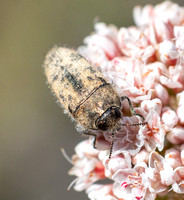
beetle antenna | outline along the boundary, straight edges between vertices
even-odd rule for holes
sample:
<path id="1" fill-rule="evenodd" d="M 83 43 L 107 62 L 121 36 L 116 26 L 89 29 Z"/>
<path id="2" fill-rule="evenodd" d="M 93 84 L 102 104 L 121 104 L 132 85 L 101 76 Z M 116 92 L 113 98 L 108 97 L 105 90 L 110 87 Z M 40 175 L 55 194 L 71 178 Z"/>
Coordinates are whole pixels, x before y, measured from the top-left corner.
<path id="1" fill-rule="evenodd" d="M 111 136 L 112 141 L 111 139 L 111 144 L 109 156 L 109 159 L 111 159 L 113 149 L 114 143 L 114 132 L 112 132 L 112 138 Z"/>
<path id="2" fill-rule="evenodd" d="M 122 124 L 120 125 L 122 126 L 134 126 L 147 125 L 149 123 L 147 122 L 142 122 L 140 123 L 136 123 L 128 124 L 130 123 Z"/>
<path id="3" fill-rule="evenodd" d="M 111 143 L 109 155 L 109 158 L 110 160 L 112 155 L 114 143 L 114 136 L 115 136 L 114 132 L 112 132 L 111 139 Z M 146 125 L 149 123 L 147 122 L 142 122 L 140 123 L 136 123 L 128 124 L 130 123 L 122 124 L 120 125 L 122 126 L 137 126 Z"/>

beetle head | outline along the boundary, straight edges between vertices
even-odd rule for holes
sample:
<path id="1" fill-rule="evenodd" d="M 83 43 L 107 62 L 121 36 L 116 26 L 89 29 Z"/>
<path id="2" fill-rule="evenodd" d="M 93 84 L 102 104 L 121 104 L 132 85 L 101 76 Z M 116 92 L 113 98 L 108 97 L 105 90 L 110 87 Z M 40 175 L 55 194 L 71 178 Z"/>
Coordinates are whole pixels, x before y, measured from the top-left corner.
<path id="1" fill-rule="evenodd" d="M 109 108 L 96 120 L 95 124 L 98 129 L 102 131 L 106 131 L 110 130 L 111 131 L 115 129 L 117 129 L 117 125 L 119 121 L 121 118 L 121 113 L 120 108 L 116 107 L 111 107 Z"/>

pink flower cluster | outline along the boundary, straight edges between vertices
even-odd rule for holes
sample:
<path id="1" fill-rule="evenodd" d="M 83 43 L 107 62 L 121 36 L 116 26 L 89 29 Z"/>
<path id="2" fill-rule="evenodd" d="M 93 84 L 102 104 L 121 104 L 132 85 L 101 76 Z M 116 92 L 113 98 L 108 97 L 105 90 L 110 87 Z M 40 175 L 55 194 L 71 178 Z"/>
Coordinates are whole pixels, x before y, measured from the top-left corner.
<path id="1" fill-rule="evenodd" d="M 170 1 L 166 1 L 155 6 L 149 5 L 144 7 L 136 6 L 133 12 L 136 26 L 118 28 L 113 25 L 108 26 L 103 23 L 99 23 L 95 24 L 95 32 L 84 39 L 85 45 L 78 48 L 79 52 L 98 68 L 102 71 L 104 75 L 114 86 L 120 96 L 127 95 L 134 105 L 136 112 L 144 116 L 145 120 L 148 124 L 144 126 L 123 127 L 115 134 L 114 141 L 114 150 L 111 159 L 108 158 L 111 139 L 111 134 L 107 132 L 97 132 L 97 149 L 93 149 L 92 144 L 86 140 L 78 144 L 76 148 L 76 153 L 72 158 L 73 167 L 68 174 L 78 176 L 74 182 L 74 189 L 78 191 L 85 190 L 91 200 L 154 200 L 158 195 L 161 196 L 169 195 L 173 193 L 184 194 L 184 8 Z M 122 101 L 124 117 L 122 119 L 122 123 L 131 123 L 140 122 L 138 117 L 132 116 L 125 116 L 129 108 L 127 103 Z M 108 183 L 101 181 L 108 179 Z"/>

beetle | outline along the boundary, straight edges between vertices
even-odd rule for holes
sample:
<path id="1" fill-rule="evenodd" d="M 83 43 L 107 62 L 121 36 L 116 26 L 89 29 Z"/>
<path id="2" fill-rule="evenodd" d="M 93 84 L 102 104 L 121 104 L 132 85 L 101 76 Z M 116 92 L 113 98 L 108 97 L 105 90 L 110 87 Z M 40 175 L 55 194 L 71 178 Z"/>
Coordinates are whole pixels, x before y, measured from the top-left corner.
<path id="1" fill-rule="evenodd" d="M 119 129 L 120 125 L 120 119 L 122 119 L 123 115 L 121 111 L 122 109 L 121 101 L 127 100 L 129 104 L 132 115 L 138 115 L 144 121 L 144 117 L 140 114 L 135 112 L 132 105 L 130 100 L 127 96 L 119 97 L 116 91 L 110 83 L 104 78 L 103 74 L 99 71 L 93 66 L 83 57 L 75 50 L 70 48 L 60 47 L 56 46 L 50 50 L 46 56 L 44 64 L 45 73 L 47 78 L 48 83 L 56 96 L 60 104 L 69 115 L 77 124 L 82 130 L 83 134 L 94 136 L 94 141 L 93 145 L 95 148 L 96 140 L 96 135 L 93 130 L 110 131 L 112 134 L 112 139 L 110 151 L 109 158 L 111 157 L 113 147 L 114 133 Z M 127 124 L 123 124 L 127 126 L 143 125 L 147 124 L 147 122 L 142 122 L 143 123 Z"/>

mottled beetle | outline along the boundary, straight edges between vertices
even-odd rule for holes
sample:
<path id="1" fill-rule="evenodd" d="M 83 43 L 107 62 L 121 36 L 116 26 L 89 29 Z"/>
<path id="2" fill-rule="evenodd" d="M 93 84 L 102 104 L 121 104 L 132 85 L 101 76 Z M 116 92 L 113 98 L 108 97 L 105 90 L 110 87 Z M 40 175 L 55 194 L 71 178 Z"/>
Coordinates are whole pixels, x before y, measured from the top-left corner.
<path id="1" fill-rule="evenodd" d="M 131 102 L 128 97 L 124 96 L 120 98 L 117 93 L 112 86 L 103 76 L 103 75 L 75 50 L 61 47 L 55 47 L 50 50 L 46 56 L 44 67 L 48 82 L 52 90 L 57 97 L 60 103 L 68 113 L 70 117 L 76 121 L 84 129 L 83 133 L 89 135 L 94 135 L 94 148 L 96 141 L 96 134 L 90 130 L 110 131 L 112 134 L 112 140 L 110 152 L 109 157 L 110 158 L 112 153 L 114 133 L 120 126 L 120 119 L 122 118 L 121 105 L 121 100 L 128 100 L 128 101 L 132 114 L 140 116 L 144 121 L 144 117 L 134 111 Z M 122 125 L 128 126 L 143 125 L 148 122 L 143 122 L 144 123 L 126 124 Z"/>

